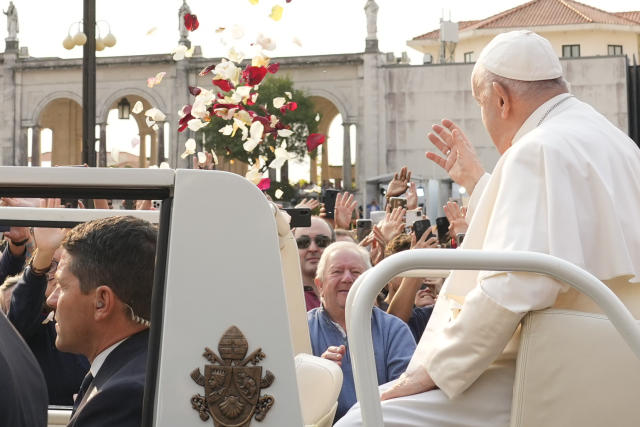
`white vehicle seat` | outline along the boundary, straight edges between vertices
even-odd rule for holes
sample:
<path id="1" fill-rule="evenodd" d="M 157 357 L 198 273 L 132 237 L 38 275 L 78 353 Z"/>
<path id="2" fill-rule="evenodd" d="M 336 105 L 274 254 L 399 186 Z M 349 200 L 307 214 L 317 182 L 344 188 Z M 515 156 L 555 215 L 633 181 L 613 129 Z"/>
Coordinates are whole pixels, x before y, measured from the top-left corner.
<path id="1" fill-rule="evenodd" d="M 341 369 L 334 362 L 307 354 L 301 353 L 295 356 L 297 382 L 302 406 L 302 414 L 305 426 L 328 427 L 332 425 L 337 407 L 337 399 L 341 389 L 343 377 Z"/>
<path id="2" fill-rule="evenodd" d="M 528 314 L 523 321 L 516 370 L 510 427 L 538 426 L 555 427 L 566 426 L 599 427 L 610 424 L 619 427 L 634 427 L 640 424 L 640 406 L 637 401 L 640 394 L 640 362 L 605 315 L 566 310 L 549 309 Z"/>
<path id="3" fill-rule="evenodd" d="M 48 427 L 66 427 L 69 421 L 71 412 L 70 410 L 58 409 L 48 409 Z"/>

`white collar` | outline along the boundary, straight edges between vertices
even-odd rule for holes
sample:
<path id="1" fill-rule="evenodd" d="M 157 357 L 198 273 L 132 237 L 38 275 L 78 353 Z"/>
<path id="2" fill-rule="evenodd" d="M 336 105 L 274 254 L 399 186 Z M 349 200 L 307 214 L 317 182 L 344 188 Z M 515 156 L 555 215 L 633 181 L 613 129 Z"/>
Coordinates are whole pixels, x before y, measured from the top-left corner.
<path id="1" fill-rule="evenodd" d="M 526 134 L 536 128 L 540 123 L 540 121 L 554 109 L 556 105 L 573 96 L 569 93 L 563 93 L 550 99 L 538 107 L 525 121 L 512 140 L 512 145 L 513 145 Z"/>
<path id="2" fill-rule="evenodd" d="M 91 363 L 90 371 L 94 378 L 98 375 L 97 374 L 104 363 L 109 354 L 119 345 L 129 337 L 127 337 L 115 343 L 104 350 L 97 355 L 94 359 L 92 365 Z"/>

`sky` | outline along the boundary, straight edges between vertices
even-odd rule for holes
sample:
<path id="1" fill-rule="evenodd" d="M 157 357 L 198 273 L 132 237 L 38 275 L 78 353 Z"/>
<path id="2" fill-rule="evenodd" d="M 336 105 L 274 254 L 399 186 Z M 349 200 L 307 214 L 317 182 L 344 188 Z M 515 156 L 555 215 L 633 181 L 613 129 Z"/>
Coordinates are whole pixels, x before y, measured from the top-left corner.
<path id="1" fill-rule="evenodd" d="M 275 40 L 277 48 L 271 53 L 271 57 L 363 52 L 366 34 L 365 0 L 290 0 L 259 0 L 258 5 L 252 5 L 249 0 L 187 0 L 192 13 L 198 15 L 200 27 L 189 36 L 193 44 L 201 46 L 204 56 L 214 57 L 225 56 L 232 44 L 224 44 L 232 27 L 239 26 L 244 32 L 245 49 L 261 33 Z M 104 36 L 110 30 L 117 40 L 116 46 L 97 52 L 97 56 L 115 56 L 168 53 L 178 45 L 178 10 L 183 0 L 96 0 L 96 17 L 99 29 Z M 393 52 L 398 56 L 406 50 L 414 64 L 422 63 L 422 54 L 406 46 L 406 41 L 437 28 L 442 17 L 455 21 L 481 19 L 524 3 L 520 0 L 494 0 L 487 2 L 463 0 L 376 0 L 379 7 L 378 18 L 378 37 L 380 51 Z M 18 12 L 20 46 L 28 46 L 30 56 L 45 57 L 78 58 L 82 56 L 82 48 L 64 49 L 61 43 L 67 34 L 74 35 L 79 27 L 76 22 L 82 19 L 83 0 L 13 0 Z M 640 0 L 584 0 L 583 3 L 611 12 L 640 10 Z M 281 5 L 284 9 L 282 20 L 276 22 L 268 17 L 273 5 Z M 0 34 L 6 34 L 6 19 L 0 16 Z M 5 11 L 10 1 L 0 0 L 0 5 Z M 335 122 L 336 133 L 341 134 L 339 124 Z M 216 32 L 221 28 L 227 28 L 225 32 Z"/>

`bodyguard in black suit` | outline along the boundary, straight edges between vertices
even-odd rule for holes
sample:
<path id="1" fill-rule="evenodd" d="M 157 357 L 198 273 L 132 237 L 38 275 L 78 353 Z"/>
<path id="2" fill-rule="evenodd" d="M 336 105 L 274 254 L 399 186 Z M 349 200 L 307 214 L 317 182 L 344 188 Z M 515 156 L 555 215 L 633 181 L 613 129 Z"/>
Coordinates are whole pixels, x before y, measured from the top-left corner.
<path id="1" fill-rule="evenodd" d="M 57 335 L 56 346 L 58 350 L 85 355 L 91 364 L 90 370 L 83 382 L 76 398 L 69 426 L 78 427 L 140 427 L 145 378 L 149 320 L 157 235 L 155 227 L 145 221 L 131 217 L 113 217 L 80 224 L 70 231 L 62 244 L 64 250 L 56 273 L 57 285 L 47 302 L 55 311 Z"/>
<path id="2" fill-rule="evenodd" d="M 46 384 L 42 373 L 34 356 L 3 313 L 0 313 L 0 389 L 2 393 L 0 400 L 0 426 L 23 427 L 45 427 L 47 423 L 47 412 L 48 398 Z"/>

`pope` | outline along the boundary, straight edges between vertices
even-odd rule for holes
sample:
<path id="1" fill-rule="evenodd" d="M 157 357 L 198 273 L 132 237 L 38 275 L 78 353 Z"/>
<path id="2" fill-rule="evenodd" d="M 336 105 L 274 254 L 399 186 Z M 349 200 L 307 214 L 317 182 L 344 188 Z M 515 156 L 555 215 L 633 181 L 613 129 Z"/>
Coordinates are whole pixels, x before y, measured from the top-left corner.
<path id="1" fill-rule="evenodd" d="M 471 194 L 467 216 L 469 227 L 462 247 L 468 249 L 536 251 L 562 258 L 588 271 L 601 280 L 622 300 L 636 318 L 640 318 L 640 238 L 640 151 L 633 141 L 598 112 L 569 93 L 560 61 L 547 40 L 530 31 L 514 31 L 496 36 L 483 50 L 474 67 L 471 78 L 472 94 L 480 106 L 483 123 L 501 156 L 492 174 L 487 174 L 478 160 L 471 143 L 454 123 L 448 120 L 434 126 L 429 139 L 441 153 L 427 152 L 427 157 L 445 169 L 453 179 Z M 406 372 L 395 382 L 380 387 L 385 426 L 509 426 L 517 349 L 516 329 L 526 313 L 551 307 L 591 312 L 598 310 L 588 298 L 550 277 L 528 273 L 480 271 L 454 271 L 445 282 L 428 325 Z M 362 425 L 360 411 L 356 405 L 336 426 L 342 427 Z"/>

